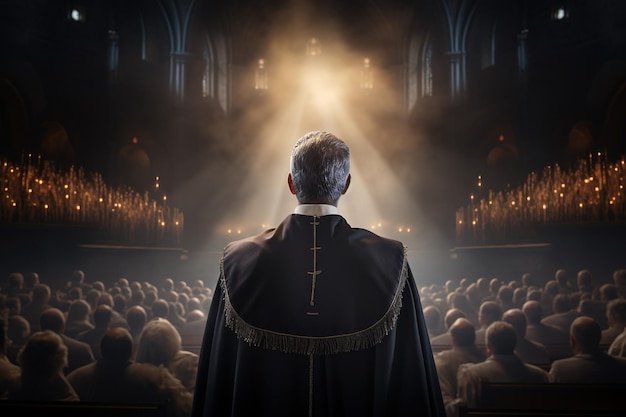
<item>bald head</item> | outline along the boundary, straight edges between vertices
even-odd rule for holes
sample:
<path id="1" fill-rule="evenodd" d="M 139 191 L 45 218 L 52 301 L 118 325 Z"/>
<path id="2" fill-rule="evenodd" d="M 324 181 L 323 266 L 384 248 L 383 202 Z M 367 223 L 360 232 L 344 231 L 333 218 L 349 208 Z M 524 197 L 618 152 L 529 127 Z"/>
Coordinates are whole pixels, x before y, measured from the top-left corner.
<path id="1" fill-rule="evenodd" d="M 50 330 L 58 334 L 62 334 L 65 329 L 65 324 L 66 322 L 65 317 L 61 310 L 54 308 L 48 308 L 41 313 L 40 318 L 40 324 L 41 330 Z"/>
<path id="2" fill-rule="evenodd" d="M 525 315 L 527 319 L 528 323 L 532 325 L 540 323 L 543 313 L 542 307 L 539 301 L 528 301 L 522 306 L 522 311 Z"/>
<path id="3" fill-rule="evenodd" d="M 508 309 L 503 315 L 502 320 L 506 322 L 511 324 L 515 330 L 519 338 L 525 337 L 526 331 L 527 321 L 526 317 L 523 312 L 519 309 Z"/>
<path id="4" fill-rule="evenodd" d="M 454 322 L 450 328 L 450 333 L 452 341 L 453 346 L 462 347 L 469 347 L 475 345 L 475 329 L 472 323 L 468 319 L 464 318 L 458 318 Z"/>
<path id="5" fill-rule="evenodd" d="M 464 318 L 466 317 L 465 313 L 461 310 L 457 308 L 450 308 L 446 313 L 444 319 L 445 324 L 447 329 L 449 330 L 453 323 L 459 318 Z"/>
<path id="6" fill-rule="evenodd" d="M 575 319 L 570 326 L 570 337 L 573 349 L 577 353 L 590 353 L 595 351 L 599 348 L 599 344 L 601 339 L 601 327 L 593 318 L 586 316 L 582 316 Z"/>

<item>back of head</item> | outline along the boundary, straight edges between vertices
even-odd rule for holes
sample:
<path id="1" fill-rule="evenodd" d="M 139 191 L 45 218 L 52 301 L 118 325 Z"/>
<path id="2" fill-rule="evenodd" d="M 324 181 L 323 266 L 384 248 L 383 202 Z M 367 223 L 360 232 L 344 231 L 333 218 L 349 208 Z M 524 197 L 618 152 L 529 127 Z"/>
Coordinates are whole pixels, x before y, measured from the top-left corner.
<path id="1" fill-rule="evenodd" d="M 50 300 L 51 294 L 51 290 L 49 286 L 45 284 L 38 284 L 33 288 L 32 293 L 32 302 L 36 304 L 41 304 L 46 303 Z"/>
<path id="2" fill-rule="evenodd" d="M 534 284 L 534 278 L 532 274 L 527 272 L 522 275 L 522 285 L 525 287 L 533 286 Z"/>
<path id="3" fill-rule="evenodd" d="M 541 303 L 533 300 L 534 301 L 528 301 L 523 305 L 522 310 L 528 320 L 528 324 L 534 325 L 540 323 L 543 313 Z"/>
<path id="4" fill-rule="evenodd" d="M 498 278 L 492 278 L 489 283 L 489 289 L 492 294 L 496 295 L 498 292 L 498 291 L 502 284 L 502 281 Z"/>
<path id="5" fill-rule="evenodd" d="M 65 327 L 65 317 L 62 311 L 56 308 L 48 308 L 41 313 L 40 318 L 40 324 L 41 330 L 50 330 L 58 334 L 62 333 Z"/>
<path id="6" fill-rule="evenodd" d="M 456 308 L 450 308 L 446 313 L 444 317 L 444 322 L 447 329 L 451 329 L 450 328 L 455 321 L 459 318 L 466 318 L 466 317 L 465 313 L 461 310 Z"/>
<path id="7" fill-rule="evenodd" d="M 71 281 L 73 285 L 82 284 L 84 281 L 85 275 L 84 271 L 80 270 L 76 270 L 72 272 Z"/>
<path id="8" fill-rule="evenodd" d="M 105 304 L 101 304 L 94 309 L 93 313 L 93 317 L 94 325 L 99 328 L 108 327 L 112 319 L 112 308 Z"/>
<path id="9" fill-rule="evenodd" d="M 125 317 L 130 328 L 134 330 L 135 329 L 142 329 L 147 321 L 147 314 L 145 308 L 139 305 L 134 305 L 127 310 Z"/>
<path id="10" fill-rule="evenodd" d="M 18 354 L 18 361 L 24 375 L 50 375 L 61 371 L 67 364 L 67 349 L 59 335 L 48 330 L 33 333 Z"/>
<path id="11" fill-rule="evenodd" d="M 601 338 L 601 327 L 592 317 L 582 316 L 575 319 L 570 326 L 570 336 L 575 342 L 581 352 L 593 352 L 598 349 Z"/>
<path id="12" fill-rule="evenodd" d="M 547 281 L 544 287 L 544 292 L 547 296 L 551 297 L 555 297 L 559 292 L 559 286 L 558 282 L 554 280 Z"/>
<path id="13" fill-rule="evenodd" d="M 566 270 L 564 269 L 558 269 L 555 273 L 555 281 L 561 286 L 567 286 L 568 282 L 568 274 Z"/>
<path id="14" fill-rule="evenodd" d="M 481 304 L 479 311 L 479 317 L 481 324 L 488 325 L 496 321 L 501 319 L 501 310 L 500 305 L 493 301 L 486 301 Z"/>
<path id="15" fill-rule="evenodd" d="M 167 319 L 154 319 L 146 323 L 140 337 L 139 345 L 137 349 L 136 358 L 137 362 L 151 363 L 155 365 L 163 365 L 167 367 L 174 357 L 182 348 L 181 336 L 173 325 Z"/>
<path id="16" fill-rule="evenodd" d="M 615 285 L 622 286 L 626 285 L 626 269 L 619 269 L 614 271 L 613 276 L 613 281 Z"/>
<path id="17" fill-rule="evenodd" d="M 154 317 L 167 318 L 169 314 L 169 304 L 166 300 L 162 299 L 158 299 L 152 303 L 151 309 Z"/>
<path id="18" fill-rule="evenodd" d="M 606 309 L 607 309 L 607 317 L 609 317 L 617 323 L 624 325 L 626 325 L 626 300 L 621 298 L 617 298 L 608 302 Z"/>
<path id="19" fill-rule="evenodd" d="M 502 317 L 502 320 L 512 325 L 520 339 L 524 337 L 526 333 L 527 319 L 522 310 L 515 308 L 514 309 L 510 309 L 505 312 Z"/>
<path id="20" fill-rule="evenodd" d="M 67 317 L 68 321 L 80 320 L 84 320 L 88 319 L 89 315 L 90 315 L 91 309 L 90 305 L 86 301 L 81 299 L 73 300 L 68 309 L 68 315 Z"/>
<path id="21" fill-rule="evenodd" d="M 8 284 L 9 288 L 14 289 L 22 289 L 23 287 L 24 281 L 24 277 L 22 273 L 18 272 L 14 272 L 9 274 L 8 279 Z"/>
<path id="22" fill-rule="evenodd" d="M 579 288 L 580 289 L 584 291 L 590 291 L 593 289 L 592 278 L 590 271 L 588 270 L 583 269 L 578 272 L 577 277 L 577 284 Z"/>
<path id="23" fill-rule="evenodd" d="M 454 322 L 450 328 L 450 333 L 452 340 L 453 345 L 460 347 L 469 347 L 474 346 L 475 342 L 475 329 L 472 323 L 468 319 L 464 318 L 459 318 Z"/>
<path id="24" fill-rule="evenodd" d="M 299 203 L 320 203 L 336 205 L 340 197 L 345 190 L 350 170 L 350 152 L 348 147 L 342 140 L 327 132 L 315 131 L 306 134 L 297 141 L 292 151 L 290 166 L 290 172 L 295 194 Z"/>
<path id="25" fill-rule="evenodd" d="M 517 343 L 517 335 L 515 330 L 511 324 L 504 321 L 496 321 L 487 328 L 486 335 L 486 341 L 488 348 L 492 354 L 513 354 Z"/>
<path id="26" fill-rule="evenodd" d="M 511 286 L 507 285 L 504 285 L 499 288 L 497 295 L 497 298 L 503 303 L 507 304 L 511 304 L 513 302 L 514 290 Z"/>
<path id="27" fill-rule="evenodd" d="M 426 323 L 427 328 L 432 329 L 436 329 L 439 327 L 441 320 L 441 315 L 440 311 L 436 306 L 430 305 L 423 309 L 424 318 Z"/>
<path id="28" fill-rule="evenodd" d="M 31 332 L 29 323 L 27 319 L 20 315 L 15 315 L 8 318 L 7 328 L 7 332 L 8 338 L 15 343 L 20 343 L 26 339 L 27 339 Z"/>
<path id="29" fill-rule="evenodd" d="M 620 297 L 618 287 L 614 284 L 605 284 L 600 287 L 600 292 L 601 300 L 607 302 L 616 299 Z"/>
<path id="30" fill-rule="evenodd" d="M 556 313 L 563 313 L 568 311 L 571 310 L 571 304 L 570 299 L 567 295 L 563 294 L 559 294 L 554 297 L 553 302 L 553 311 Z"/>
<path id="31" fill-rule="evenodd" d="M 133 340 L 128 330 L 120 327 L 115 327 L 106 331 L 100 343 L 102 358 L 107 360 L 121 362 L 126 362 L 131 359 L 133 346 Z"/>

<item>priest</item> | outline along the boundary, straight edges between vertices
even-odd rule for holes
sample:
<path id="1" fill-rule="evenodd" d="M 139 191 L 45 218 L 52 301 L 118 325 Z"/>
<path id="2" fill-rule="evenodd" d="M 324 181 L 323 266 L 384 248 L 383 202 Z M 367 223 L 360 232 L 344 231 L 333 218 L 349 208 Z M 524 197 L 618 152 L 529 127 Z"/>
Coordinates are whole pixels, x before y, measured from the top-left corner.
<path id="1" fill-rule="evenodd" d="M 297 141 L 292 152 L 288 182 L 289 190 L 297 197 L 298 205 L 278 226 L 259 235 L 227 244 L 223 252 L 220 275 L 208 317 L 201 350 L 192 417 L 329 416 L 445 416 L 441 394 L 419 296 L 402 243 L 378 236 L 366 230 L 351 227 L 338 212 L 338 202 L 350 185 L 350 152 L 347 144 L 329 132 L 309 132 Z"/>

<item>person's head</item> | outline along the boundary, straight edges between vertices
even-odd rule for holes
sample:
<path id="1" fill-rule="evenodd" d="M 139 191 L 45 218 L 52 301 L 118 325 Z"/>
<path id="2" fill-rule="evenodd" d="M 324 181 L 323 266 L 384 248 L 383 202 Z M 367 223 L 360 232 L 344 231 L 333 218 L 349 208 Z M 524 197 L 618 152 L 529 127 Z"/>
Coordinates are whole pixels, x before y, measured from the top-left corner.
<path id="1" fill-rule="evenodd" d="M 555 272 L 555 280 L 558 284 L 559 286 L 564 287 L 568 286 L 568 280 L 569 280 L 567 271 L 564 269 L 557 269 Z"/>
<path id="2" fill-rule="evenodd" d="M 472 312 L 473 309 L 467 298 L 465 294 L 456 292 L 452 294 L 450 301 L 450 305 L 452 308 L 456 308 L 468 314 Z"/>
<path id="3" fill-rule="evenodd" d="M 39 273 L 32 271 L 24 274 L 24 288 L 31 289 L 33 288 L 40 283 Z"/>
<path id="4" fill-rule="evenodd" d="M 493 301 L 486 301 L 481 304 L 479 311 L 478 319 L 480 324 L 485 327 L 496 321 L 501 319 L 501 309 L 499 304 Z"/>
<path id="5" fill-rule="evenodd" d="M 23 288 L 24 280 L 24 276 L 22 273 L 18 272 L 13 272 L 9 274 L 8 279 L 8 285 L 10 289 L 13 289 L 20 290 Z"/>
<path id="6" fill-rule="evenodd" d="M 173 279 L 168 277 L 164 279 L 163 288 L 164 290 L 169 291 L 173 291 L 175 285 Z"/>
<path id="7" fill-rule="evenodd" d="M 441 312 L 435 305 L 431 305 L 424 308 L 423 311 L 425 321 L 427 328 L 431 330 L 435 330 L 439 329 L 441 321 Z"/>
<path id="8" fill-rule="evenodd" d="M 49 330 L 44 330 L 32 334 L 24 346 L 18 353 L 18 359 L 22 372 L 23 376 L 38 375 L 44 376 L 62 372 L 63 368 L 67 365 L 67 348 L 63 342 L 59 335 Z"/>
<path id="9" fill-rule="evenodd" d="M 559 294 L 554 297 L 553 301 L 553 305 L 552 305 L 554 313 L 563 313 L 568 311 L 571 310 L 571 304 L 570 299 L 567 295 L 563 294 Z"/>
<path id="10" fill-rule="evenodd" d="M 622 286 L 626 285 L 626 269 L 619 269 L 614 271 L 613 276 L 612 275 L 614 284 L 618 286 Z"/>
<path id="11" fill-rule="evenodd" d="M 502 305 L 511 305 L 513 302 L 514 289 L 510 286 L 508 285 L 504 285 L 499 288 L 497 295 L 497 299 L 500 303 Z"/>
<path id="12" fill-rule="evenodd" d="M 86 301 L 82 299 L 73 300 L 68 309 L 67 321 L 88 320 L 91 312 L 91 308 L 90 304 Z"/>
<path id="13" fill-rule="evenodd" d="M 130 360 L 132 356 L 133 346 L 133 340 L 128 330 L 120 327 L 115 327 L 106 331 L 101 340 L 100 343 L 101 354 L 103 359 L 109 361 L 122 362 L 126 362 Z"/>
<path id="14" fill-rule="evenodd" d="M 151 363 L 155 365 L 161 365 L 168 367 L 171 361 L 174 357 L 182 348 L 181 336 L 174 326 L 167 319 L 153 319 L 145 325 L 140 337 L 139 344 L 136 355 L 136 362 Z"/>
<path id="15" fill-rule="evenodd" d="M 147 313 L 144 307 L 140 305 L 134 305 L 127 310 L 125 317 L 129 326 L 133 330 L 137 330 L 143 328 L 147 321 Z"/>
<path id="16" fill-rule="evenodd" d="M 444 321 L 445 327 L 449 330 L 453 323 L 459 318 L 466 318 L 466 314 L 461 310 L 456 308 L 450 308 L 446 313 L 444 317 Z"/>
<path id="17" fill-rule="evenodd" d="M 620 297 L 618 287 L 614 284 L 610 284 L 609 283 L 602 285 L 600 288 L 600 293 L 601 301 L 606 302 L 616 299 Z"/>
<path id="18" fill-rule="evenodd" d="M 621 298 L 617 298 L 608 302 L 606 308 L 606 312 L 607 320 L 609 325 L 626 325 L 626 300 Z"/>
<path id="19" fill-rule="evenodd" d="M 522 310 L 515 308 L 507 310 L 503 315 L 501 320 L 511 324 L 515 330 L 518 337 L 518 339 L 523 339 L 526 333 L 527 319 L 525 315 Z"/>
<path id="20" fill-rule="evenodd" d="M 570 326 L 570 342 L 574 353 L 590 353 L 598 350 L 601 337 L 601 327 L 593 318 L 586 316 L 582 316 L 575 319 Z"/>
<path id="21" fill-rule="evenodd" d="M 464 318 L 456 319 L 450 328 L 450 334 L 453 346 L 458 347 L 469 347 L 474 346 L 475 342 L 475 329 L 472 323 L 468 319 Z"/>
<path id="22" fill-rule="evenodd" d="M 23 344 L 29 337 L 31 332 L 30 325 L 27 319 L 20 315 L 15 315 L 8 318 L 7 329 L 7 334 L 9 339 L 15 344 Z"/>
<path id="23" fill-rule="evenodd" d="M 315 203 L 337 205 L 340 197 L 347 191 L 350 181 L 350 151 L 345 142 L 328 132 L 314 131 L 306 134 L 297 141 L 292 151 L 290 165 L 290 172 L 288 178 L 289 189 L 296 197 L 300 204 L 311 204 Z"/>
<path id="24" fill-rule="evenodd" d="M 158 299 L 151 305 L 152 314 L 154 317 L 167 318 L 169 314 L 170 307 L 168 302 L 166 300 L 162 299 Z"/>
<path id="25" fill-rule="evenodd" d="M 85 275 L 84 271 L 80 270 L 75 270 L 72 272 L 71 279 L 71 283 L 74 285 L 80 285 L 84 283 Z"/>
<path id="26" fill-rule="evenodd" d="M 2 358 L 2 356 L 6 356 L 8 345 L 7 327 L 5 322 L 4 320 L 0 318 L 0 358 Z"/>
<path id="27" fill-rule="evenodd" d="M 559 283 L 555 280 L 550 280 L 545 284 L 544 289 L 544 294 L 548 297 L 552 298 L 556 296 L 559 292 Z"/>
<path id="28" fill-rule="evenodd" d="M 541 321 L 543 313 L 541 303 L 537 301 L 533 300 L 532 301 L 528 301 L 523 305 L 522 310 L 526 317 L 529 325 L 534 325 L 539 324 Z"/>
<path id="29" fill-rule="evenodd" d="M 32 293 L 32 302 L 35 304 L 44 304 L 49 302 L 51 297 L 51 290 L 49 286 L 45 284 L 39 284 L 33 288 Z"/>
<path id="30" fill-rule="evenodd" d="M 93 320 L 95 327 L 100 328 L 108 328 L 111 322 L 112 318 L 112 309 L 109 305 L 105 304 L 101 304 L 96 307 L 93 312 Z"/>
<path id="31" fill-rule="evenodd" d="M 62 311 L 56 308 L 48 308 L 41 313 L 40 318 L 40 324 L 41 330 L 50 330 L 58 334 L 64 333 L 65 325 L 65 317 Z"/>
<path id="32" fill-rule="evenodd" d="M 522 283 L 522 286 L 527 288 L 527 287 L 535 285 L 534 284 L 534 277 L 531 273 L 527 272 L 523 274 L 521 279 Z"/>
<path id="33" fill-rule="evenodd" d="M 502 281 L 498 278 L 492 278 L 489 283 L 489 290 L 492 295 L 497 295 L 500 287 L 502 286 Z"/>
<path id="34" fill-rule="evenodd" d="M 593 286 L 591 273 L 589 270 L 583 269 L 578 272 L 577 277 L 577 284 L 580 291 L 585 292 L 590 292 L 593 290 Z"/>
<path id="35" fill-rule="evenodd" d="M 493 323 L 487 328 L 485 337 L 487 350 L 489 354 L 513 354 L 517 343 L 517 335 L 515 330 L 511 324 L 504 321 L 498 320 Z"/>

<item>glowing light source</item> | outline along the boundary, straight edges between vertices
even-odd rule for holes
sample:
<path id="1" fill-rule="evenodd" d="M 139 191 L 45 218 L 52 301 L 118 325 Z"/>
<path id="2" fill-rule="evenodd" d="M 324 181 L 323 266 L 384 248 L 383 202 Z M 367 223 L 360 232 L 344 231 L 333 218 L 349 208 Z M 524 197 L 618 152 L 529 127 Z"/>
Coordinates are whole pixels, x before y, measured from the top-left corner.
<path id="1" fill-rule="evenodd" d="M 308 40 L 306 47 L 306 55 L 309 56 L 317 56 L 321 55 L 322 51 L 320 42 L 317 38 L 313 37 Z"/>
<path id="2" fill-rule="evenodd" d="M 360 88 L 364 90 L 372 90 L 374 85 L 373 74 L 370 65 L 370 58 L 364 58 L 363 63 L 363 67 L 361 73 Z"/>
<path id="3" fill-rule="evenodd" d="M 258 60 L 258 64 L 257 68 L 255 72 L 255 90 L 260 91 L 265 91 L 269 88 L 267 71 L 265 67 L 265 60 L 262 58 Z"/>

